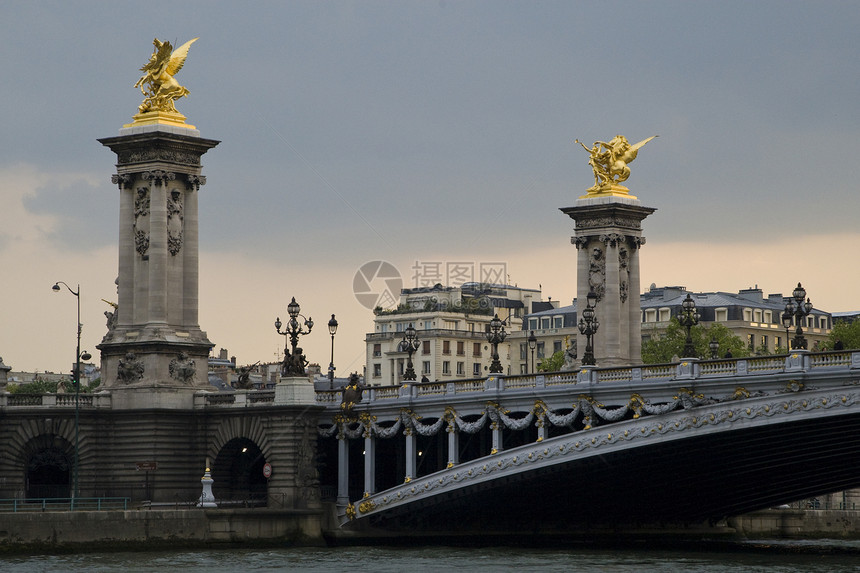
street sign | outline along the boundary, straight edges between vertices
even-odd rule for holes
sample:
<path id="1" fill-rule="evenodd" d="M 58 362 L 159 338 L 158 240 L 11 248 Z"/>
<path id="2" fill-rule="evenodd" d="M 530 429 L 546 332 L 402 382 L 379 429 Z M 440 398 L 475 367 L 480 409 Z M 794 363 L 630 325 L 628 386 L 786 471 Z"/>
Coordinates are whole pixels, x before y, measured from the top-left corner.
<path id="1" fill-rule="evenodd" d="M 267 463 L 265 463 L 263 467 L 263 476 L 267 479 L 271 477 L 272 473 L 272 468 L 271 464 Z"/>
<path id="2" fill-rule="evenodd" d="M 157 470 L 157 462 L 153 461 L 148 461 L 144 462 L 139 462 L 135 463 L 137 471 L 153 471 Z"/>

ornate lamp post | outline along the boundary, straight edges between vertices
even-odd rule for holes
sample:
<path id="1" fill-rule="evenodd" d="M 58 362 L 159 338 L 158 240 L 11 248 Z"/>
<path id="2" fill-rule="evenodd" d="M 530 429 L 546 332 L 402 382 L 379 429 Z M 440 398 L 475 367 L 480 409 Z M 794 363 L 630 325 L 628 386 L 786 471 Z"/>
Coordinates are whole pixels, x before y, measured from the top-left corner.
<path id="1" fill-rule="evenodd" d="M 686 337 L 685 344 L 682 355 L 684 357 L 697 357 L 696 350 L 692 340 L 691 332 L 691 328 L 698 324 L 700 316 L 696 309 L 695 302 L 689 293 L 682 303 L 682 309 L 679 318 L 679 322 L 686 330 Z"/>
<path id="2" fill-rule="evenodd" d="M 73 503 L 79 495 L 79 404 L 80 384 L 81 360 L 88 360 L 92 357 L 86 350 L 82 352 L 80 346 L 82 326 L 80 319 L 80 287 L 78 283 L 77 287 L 77 291 L 71 289 L 68 284 L 62 281 L 58 281 L 52 287 L 53 292 L 61 292 L 60 284 L 64 285 L 76 298 L 77 306 L 77 334 L 76 357 L 75 366 L 73 374 L 73 381 L 75 392 L 75 431 L 72 496 Z"/>
<path id="3" fill-rule="evenodd" d="M 711 354 L 711 359 L 717 359 L 719 356 L 719 343 L 714 336 L 708 344 Z"/>
<path id="4" fill-rule="evenodd" d="M 586 348 L 581 362 L 583 366 L 590 365 L 596 365 L 596 361 L 593 352 L 592 338 L 599 328 L 599 323 L 595 316 L 595 307 L 597 300 L 597 295 L 591 290 L 587 296 L 587 306 L 582 311 L 578 326 L 581 333 L 586 336 Z"/>
<path id="5" fill-rule="evenodd" d="M 535 362 L 534 353 L 536 347 L 537 341 L 534 331 L 532 330 L 529 335 L 527 340 L 529 348 L 531 351 L 531 363 L 532 367 L 531 372 L 536 372 L 536 366 Z"/>
<path id="6" fill-rule="evenodd" d="M 493 348 L 492 361 L 489 369 L 490 373 L 503 373 L 504 370 L 500 362 L 498 352 L 498 345 L 505 340 L 507 334 L 504 329 L 505 322 L 499 319 L 497 313 L 487 327 L 486 336 L 488 341 L 492 344 Z"/>
<path id="7" fill-rule="evenodd" d="M 416 374 L 413 367 L 412 356 L 414 352 L 416 352 L 420 344 L 417 335 L 417 333 L 412 324 L 410 323 L 405 331 L 403 338 L 399 345 L 399 349 L 408 353 L 407 367 L 403 379 L 409 381 L 416 381 Z"/>
<path id="8" fill-rule="evenodd" d="M 332 317 L 328 323 L 328 327 L 332 342 L 331 345 L 331 359 L 329 369 L 330 389 L 333 389 L 333 384 L 334 374 L 335 368 L 333 363 L 334 351 L 334 340 L 335 334 L 337 330 L 338 324 L 334 314 L 332 314 Z"/>
<path id="9" fill-rule="evenodd" d="M 789 300 L 785 307 L 785 309 L 781 316 L 781 320 L 786 332 L 786 353 L 790 352 L 791 346 L 790 335 L 790 331 L 795 308 L 792 300 Z"/>
<path id="10" fill-rule="evenodd" d="M 284 362 L 282 366 L 282 376 L 302 376 L 306 373 L 304 369 L 307 363 L 301 349 L 297 347 L 299 336 L 310 334 L 314 323 L 310 317 L 306 318 L 300 314 L 300 306 L 296 301 L 294 296 L 287 307 L 289 318 L 287 328 L 282 333 L 281 328 L 282 324 L 278 316 L 275 322 L 276 331 L 281 335 L 288 336 L 292 349 L 289 353 L 288 348 L 285 344 L 285 355 Z M 303 329 L 297 319 L 302 317 L 305 329 Z"/>
<path id="11" fill-rule="evenodd" d="M 802 320 L 811 313 L 813 306 L 809 298 L 806 298 L 806 292 L 799 281 L 797 286 L 792 293 L 793 301 L 790 299 L 785 308 L 784 317 L 786 314 L 794 316 L 796 325 L 795 336 L 791 342 L 791 350 L 807 349 L 807 341 L 803 335 Z M 785 327 L 785 318 L 783 320 Z"/>

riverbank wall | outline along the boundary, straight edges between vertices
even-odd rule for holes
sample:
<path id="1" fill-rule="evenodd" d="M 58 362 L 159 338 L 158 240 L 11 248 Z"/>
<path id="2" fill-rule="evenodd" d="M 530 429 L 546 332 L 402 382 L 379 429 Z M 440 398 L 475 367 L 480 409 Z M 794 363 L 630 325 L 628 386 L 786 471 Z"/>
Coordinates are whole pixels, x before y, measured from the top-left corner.
<path id="1" fill-rule="evenodd" d="M 370 543 L 379 543 L 384 537 L 369 531 L 336 531 L 337 527 L 324 510 L 243 509 L 150 509 L 115 511 L 38 512 L 0 513 L 0 552 L 17 552 L 176 548 L 181 547 L 321 546 L 330 543 L 362 544 L 362 539 Z M 712 529 L 721 537 L 752 540 L 761 539 L 842 539 L 860 540 L 860 511 L 828 510 L 769 509 L 732 518 Z M 709 537 L 708 529 L 702 529 L 688 534 Z M 661 532 L 651 530 L 649 536 L 659 537 Z"/>
<path id="2" fill-rule="evenodd" d="M 0 513 L 0 551 L 74 550 L 145 549 L 190 546 L 317 546 L 325 544 L 322 537 L 322 512 L 318 510 L 292 510 L 255 508 L 251 509 L 156 509 L 113 511 L 39 512 Z"/>
<path id="3" fill-rule="evenodd" d="M 739 536 L 754 539 L 824 539 L 822 538 L 860 540 L 860 510 L 818 510 L 783 508 L 775 508 L 750 513 L 727 519 L 727 525 L 735 530 Z"/>

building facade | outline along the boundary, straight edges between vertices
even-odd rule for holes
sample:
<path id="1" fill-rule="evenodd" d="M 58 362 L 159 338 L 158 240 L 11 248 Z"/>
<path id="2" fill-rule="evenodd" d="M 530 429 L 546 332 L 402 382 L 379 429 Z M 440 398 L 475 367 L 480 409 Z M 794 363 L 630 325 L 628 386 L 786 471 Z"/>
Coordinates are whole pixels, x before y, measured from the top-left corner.
<path id="1" fill-rule="evenodd" d="M 466 283 L 459 287 L 445 287 L 440 284 L 430 287 L 402 289 L 398 306 L 391 310 L 376 309 L 374 321 L 374 331 L 366 335 L 367 361 L 366 384 L 376 386 L 401 384 L 407 365 L 409 354 L 400 347 L 410 324 L 416 330 L 418 347 L 411 357 L 417 378 L 440 381 L 484 376 L 488 374 L 492 358 L 492 345 L 488 342 L 486 334 L 490 321 L 496 316 L 505 323 L 505 332 L 510 333 L 520 331 L 525 314 L 544 309 L 550 303 L 542 302 L 540 290 L 521 288 L 516 286 L 479 283 Z M 518 360 L 511 353 L 511 343 L 507 339 L 498 346 L 499 358 L 505 373 L 519 373 L 519 369 L 513 369 L 511 365 Z"/>

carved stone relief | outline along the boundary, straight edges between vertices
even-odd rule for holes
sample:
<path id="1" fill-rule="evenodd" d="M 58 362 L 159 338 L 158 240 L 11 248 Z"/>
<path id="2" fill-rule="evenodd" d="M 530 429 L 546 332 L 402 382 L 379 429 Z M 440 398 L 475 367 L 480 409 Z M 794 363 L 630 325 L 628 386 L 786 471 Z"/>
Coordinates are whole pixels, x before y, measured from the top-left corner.
<path id="1" fill-rule="evenodd" d="M 597 301 L 602 301 L 605 291 L 605 286 L 606 264 L 604 253 L 602 249 L 598 247 L 594 247 L 591 252 L 589 264 L 589 287 L 597 296 Z"/>
<path id="2" fill-rule="evenodd" d="M 181 250 L 183 234 L 183 225 L 184 221 L 182 195 L 180 191 L 174 189 L 167 195 L 167 211 L 168 249 L 171 255 L 175 256 Z"/>
<path id="3" fill-rule="evenodd" d="M 629 254 L 627 249 L 624 245 L 618 248 L 619 276 L 619 284 L 620 300 L 623 304 L 627 300 L 628 296 L 629 280 Z"/>
<path id="4" fill-rule="evenodd" d="M 135 245 L 135 249 L 142 257 L 146 258 L 150 240 L 149 231 L 150 196 L 148 187 L 139 187 L 136 192 L 134 203 L 134 217 L 133 230 Z"/>
<path id="5" fill-rule="evenodd" d="M 189 358 L 189 356 L 184 352 L 180 352 L 178 356 L 169 362 L 169 374 L 174 380 L 185 383 L 189 383 L 192 381 L 196 371 L 195 361 Z"/>
<path id="6" fill-rule="evenodd" d="M 144 373 L 145 368 L 143 362 L 137 358 L 133 352 L 127 352 L 125 358 L 120 360 L 118 364 L 117 375 L 117 379 L 121 382 L 128 383 L 132 383 L 142 378 Z"/>

